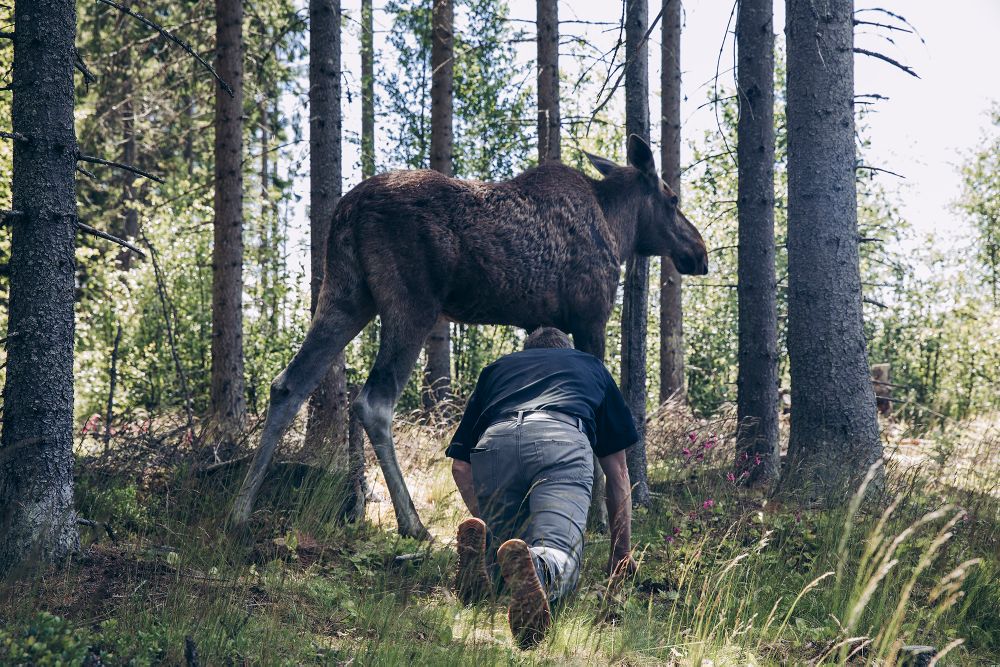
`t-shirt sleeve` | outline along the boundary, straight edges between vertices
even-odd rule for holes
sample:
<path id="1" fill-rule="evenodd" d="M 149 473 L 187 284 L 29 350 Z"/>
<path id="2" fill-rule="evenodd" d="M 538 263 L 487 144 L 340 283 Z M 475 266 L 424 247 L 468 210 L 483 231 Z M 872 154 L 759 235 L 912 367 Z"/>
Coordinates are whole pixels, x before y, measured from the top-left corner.
<path id="1" fill-rule="evenodd" d="M 447 457 L 470 462 L 470 450 L 477 444 L 475 434 L 476 425 L 482 415 L 483 408 L 477 382 L 477 389 L 470 398 L 460 423 L 445 453 Z"/>
<path id="2" fill-rule="evenodd" d="M 615 381 L 608 372 L 606 379 L 606 387 L 604 397 L 596 413 L 596 444 L 594 450 L 598 457 L 607 456 L 628 448 L 638 441 L 638 434 L 630 411 Z"/>

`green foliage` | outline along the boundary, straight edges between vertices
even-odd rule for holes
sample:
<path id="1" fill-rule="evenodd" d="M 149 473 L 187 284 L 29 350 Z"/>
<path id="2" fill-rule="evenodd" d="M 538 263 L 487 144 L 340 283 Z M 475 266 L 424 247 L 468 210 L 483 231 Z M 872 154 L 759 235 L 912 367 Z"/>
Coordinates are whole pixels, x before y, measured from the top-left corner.
<path id="1" fill-rule="evenodd" d="M 991 114 L 991 128 L 983 138 L 981 150 L 971 156 L 963 166 L 964 192 L 959 204 L 960 210 L 966 214 L 972 223 L 976 233 L 975 252 L 985 283 L 989 289 L 994 307 L 1000 307 L 1000 229 L 1000 104 L 995 104 Z"/>
<path id="2" fill-rule="evenodd" d="M 81 664 L 88 655 L 91 639 L 88 633 L 75 628 L 70 622 L 47 612 L 41 612 L 21 627 L 0 628 L 0 663 L 7 665 L 49 667 L 71 667 Z"/>

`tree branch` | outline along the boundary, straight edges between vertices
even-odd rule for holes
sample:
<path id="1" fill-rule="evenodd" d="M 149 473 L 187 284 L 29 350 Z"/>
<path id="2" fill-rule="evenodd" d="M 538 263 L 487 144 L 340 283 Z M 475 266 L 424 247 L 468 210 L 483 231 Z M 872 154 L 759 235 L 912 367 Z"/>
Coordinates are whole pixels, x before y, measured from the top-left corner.
<path id="1" fill-rule="evenodd" d="M 78 221 L 77 225 L 80 230 L 91 235 L 113 242 L 135 253 L 141 257 L 145 258 L 146 256 L 144 252 L 134 245 L 125 240 L 102 231 Z"/>
<path id="2" fill-rule="evenodd" d="M 233 98 L 234 92 L 228 83 L 223 80 L 211 65 L 195 52 L 191 46 L 186 42 L 173 34 L 158 24 L 148 19 L 144 16 L 112 0 L 97 0 L 97 1 L 112 7 L 134 18 L 151 29 L 155 30 L 166 38 L 179 46 L 198 61 L 219 83 L 228 94 Z"/>
<path id="3" fill-rule="evenodd" d="M 82 154 L 78 154 L 76 158 L 80 161 L 114 167 L 145 177 L 158 183 L 166 183 L 163 179 L 149 173 L 131 165 L 106 160 L 92 156 Z"/>
<path id="4" fill-rule="evenodd" d="M 89 85 L 97 82 L 97 77 L 89 70 L 78 50 L 75 53 L 75 61 L 74 65 L 76 69 L 80 71 L 83 75 L 85 83 Z"/>
<path id="5" fill-rule="evenodd" d="M 15 36 L 15 32 L 0 31 L 0 39 L 9 39 L 13 40 Z"/>
<path id="6" fill-rule="evenodd" d="M 624 63 L 619 75 L 607 97 L 595 109 L 591 115 L 590 121 L 593 122 L 599 112 L 608 104 L 619 87 L 628 69 L 633 62 L 629 60 Z M 637 51 L 641 51 L 642 47 L 647 43 L 652 32 L 662 17 L 663 13 L 663 7 L 649 25 L 647 30 L 639 44 Z M 589 132 L 589 123 L 588 125 L 588 134 Z"/>
<path id="7" fill-rule="evenodd" d="M 20 141 L 26 141 L 28 140 L 26 136 L 18 132 L 14 132 L 0 131 L 0 137 L 13 140 Z"/>
<path id="8" fill-rule="evenodd" d="M 916 78 L 920 79 L 920 76 L 911 68 L 890 57 L 880 53 L 857 47 L 853 48 L 854 53 L 865 55 L 884 61 L 898 68 L 904 72 Z"/>
<path id="9" fill-rule="evenodd" d="M 880 172 L 884 173 L 903 179 L 907 178 L 906 177 L 898 173 L 883 168 L 867 165 L 860 164 L 856 165 L 856 169 L 862 169 L 867 170 L 873 172 Z"/>

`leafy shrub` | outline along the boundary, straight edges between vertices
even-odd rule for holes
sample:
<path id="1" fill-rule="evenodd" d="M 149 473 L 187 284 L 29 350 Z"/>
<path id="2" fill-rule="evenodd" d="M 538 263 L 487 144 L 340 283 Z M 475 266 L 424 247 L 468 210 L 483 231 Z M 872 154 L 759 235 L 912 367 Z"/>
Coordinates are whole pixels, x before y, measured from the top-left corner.
<path id="1" fill-rule="evenodd" d="M 74 628 L 68 621 L 47 612 L 40 612 L 28 624 L 19 628 L 0 628 L 0 664 L 8 665 L 55 666 L 79 666 L 87 657 L 91 642 L 91 636 L 85 631 Z"/>

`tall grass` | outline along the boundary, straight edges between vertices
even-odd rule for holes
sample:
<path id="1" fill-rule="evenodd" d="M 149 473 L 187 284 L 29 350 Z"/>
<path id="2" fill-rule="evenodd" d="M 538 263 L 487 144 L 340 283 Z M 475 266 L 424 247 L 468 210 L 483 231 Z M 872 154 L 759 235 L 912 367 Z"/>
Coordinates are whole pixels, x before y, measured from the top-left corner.
<path id="1" fill-rule="evenodd" d="M 197 649 L 201 664 L 567 664 L 841 664 L 847 662 L 896 664 L 908 644 L 931 644 L 957 664 L 1000 661 L 1000 554 L 997 549 L 996 498 L 964 489 L 957 493 L 933 477 L 891 473 L 886 502 L 874 501 L 862 486 L 843 509 L 807 510 L 752 495 L 725 479 L 732 450 L 718 423 L 692 426 L 652 438 L 660 465 L 652 471 L 655 507 L 635 513 L 635 539 L 642 563 L 637 576 L 623 587 L 609 587 L 603 571 L 608 543 L 590 535 L 579 593 L 559 609 L 554 630 L 538 650 L 523 654 L 510 642 L 502 600 L 464 609 L 450 591 L 456 564 L 448 539 L 461 512 L 439 452 L 444 427 L 407 423 L 399 428 L 401 454 L 415 484 L 417 504 L 438 540 L 427 545 L 394 536 L 390 525 L 345 525 L 337 519 L 345 488 L 337 475 L 288 463 L 266 485 L 249 531 L 229 532 L 224 519 L 243 472 L 239 467 L 208 476 L 189 470 L 165 467 L 154 480 L 116 474 L 81 484 L 80 506 L 92 519 L 114 523 L 119 543 L 103 542 L 81 563 L 37 577 L 33 584 L 7 588 L 0 610 L 9 635 L 21 636 L 43 608 L 64 617 L 106 664 L 184 664 L 187 637 Z M 702 458 L 683 450 L 711 441 Z"/>

